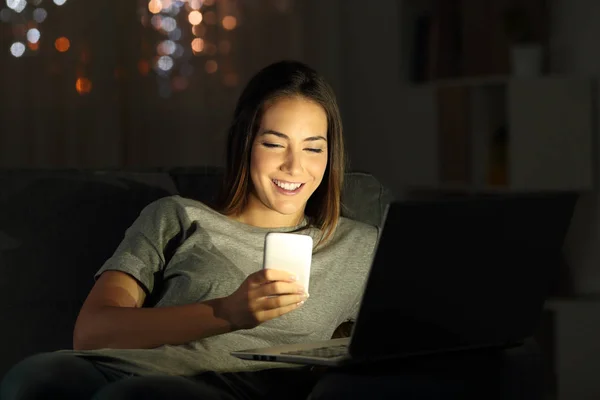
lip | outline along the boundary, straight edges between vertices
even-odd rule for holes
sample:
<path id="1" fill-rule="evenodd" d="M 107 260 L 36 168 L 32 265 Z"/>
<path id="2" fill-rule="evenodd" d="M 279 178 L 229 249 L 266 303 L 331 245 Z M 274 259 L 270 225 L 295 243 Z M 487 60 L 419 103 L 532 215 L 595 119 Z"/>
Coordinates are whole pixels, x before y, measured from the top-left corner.
<path id="1" fill-rule="evenodd" d="M 275 179 L 272 179 L 271 181 L 277 192 L 284 195 L 291 196 L 297 195 L 300 191 L 301 192 L 305 185 L 305 183 L 296 182 L 295 183 L 300 183 L 300 185 L 297 189 L 292 191 L 286 190 L 280 187 L 275 183 Z M 277 181 L 284 183 L 293 183 L 295 182 L 289 182 L 277 179 Z"/>
<path id="2" fill-rule="evenodd" d="M 277 181 L 282 183 L 295 184 L 299 184 L 303 185 L 305 183 L 301 182 L 295 182 L 287 181 L 279 179 L 277 179 L 273 178 L 272 181 Z"/>

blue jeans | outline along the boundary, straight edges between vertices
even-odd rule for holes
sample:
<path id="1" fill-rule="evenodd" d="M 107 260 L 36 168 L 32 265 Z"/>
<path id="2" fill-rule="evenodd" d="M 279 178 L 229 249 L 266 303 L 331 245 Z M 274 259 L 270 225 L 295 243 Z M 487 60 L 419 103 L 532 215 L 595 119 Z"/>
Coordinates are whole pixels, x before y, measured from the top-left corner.
<path id="1" fill-rule="evenodd" d="M 372 400 L 395 399 L 407 400 L 420 399 L 512 399 L 535 400 L 542 397 L 538 378 L 522 368 L 526 363 L 520 362 L 510 366 L 501 356 L 483 355 L 463 355 L 447 357 L 398 361 L 389 364 L 337 369 L 317 372 L 308 368 L 279 368 L 251 372 L 221 373 L 207 372 L 194 377 L 158 376 L 132 376 L 73 355 L 60 353 L 42 353 L 25 359 L 13 367 L 6 375 L 0 384 L 0 400 L 71 399 L 117 400 L 134 399 L 154 400 L 181 399 L 265 400 L 269 399 L 304 400 L 367 399 Z"/>

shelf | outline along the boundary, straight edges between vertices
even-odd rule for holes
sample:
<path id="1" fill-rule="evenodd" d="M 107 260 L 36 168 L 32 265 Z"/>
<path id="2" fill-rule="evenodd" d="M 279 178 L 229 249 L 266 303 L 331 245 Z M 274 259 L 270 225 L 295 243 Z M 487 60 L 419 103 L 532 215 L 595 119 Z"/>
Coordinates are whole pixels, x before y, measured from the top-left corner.
<path id="1" fill-rule="evenodd" d="M 492 2 L 477 0 L 402 0 L 398 2 L 400 47 L 399 55 L 403 67 L 401 79 L 419 84 L 441 79 L 441 85 L 482 85 L 494 84 L 505 79 L 514 69 L 511 49 L 515 42 L 506 19 L 506 14 L 515 4 L 514 0 L 496 0 Z M 529 0 L 520 2 L 520 16 L 527 19 L 527 28 L 528 40 L 537 43 L 543 48 L 548 48 L 549 40 L 549 18 L 551 5 L 544 0 Z M 543 74 L 549 70 L 547 62 L 542 62 L 538 69 Z"/>
<path id="2" fill-rule="evenodd" d="M 407 191 L 417 191 L 430 192 L 468 194 L 500 194 L 513 192 L 509 186 L 478 186 L 459 183 L 454 184 L 452 183 L 440 183 L 442 184 L 429 186 L 427 185 L 411 185 L 407 186 Z"/>
<path id="3" fill-rule="evenodd" d="M 415 88 L 413 89 L 426 88 L 463 87 L 467 88 L 471 87 L 473 88 L 495 86 L 504 86 L 508 85 L 512 82 L 516 83 L 528 81 L 546 81 L 570 79 L 578 79 L 573 77 L 555 74 L 535 77 L 519 77 L 507 75 L 501 75 L 474 77 L 470 77 L 446 79 L 440 79 L 422 82 L 413 82 L 407 81 L 401 82 L 401 86 L 405 88 Z M 579 79 L 588 79 L 590 78 L 583 77 Z"/>
<path id="4" fill-rule="evenodd" d="M 445 191 L 481 192 L 574 191 L 587 191 L 593 189 L 593 125 L 595 80 L 589 78 L 554 76 L 535 78 L 491 78 L 438 81 L 430 84 L 408 85 L 398 91 L 398 106 L 399 133 L 394 146 L 398 159 L 399 182 L 405 186 L 437 189 Z"/>
<path id="5" fill-rule="evenodd" d="M 591 295 L 589 296 L 556 296 L 548 298 L 545 303 L 544 308 L 547 310 L 556 311 L 561 310 L 567 307 L 580 306 L 585 306 L 600 307 L 600 295 Z"/>

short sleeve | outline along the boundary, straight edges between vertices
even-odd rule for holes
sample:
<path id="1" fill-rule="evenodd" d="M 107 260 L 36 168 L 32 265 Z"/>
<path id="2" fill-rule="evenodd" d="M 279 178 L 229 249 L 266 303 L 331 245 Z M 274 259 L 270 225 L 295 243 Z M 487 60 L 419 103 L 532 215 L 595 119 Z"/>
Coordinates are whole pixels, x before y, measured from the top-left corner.
<path id="1" fill-rule="evenodd" d="M 110 270 L 124 272 L 136 279 L 147 293 L 152 292 L 155 284 L 154 280 L 157 273 L 164 269 L 168 261 L 168 250 L 174 243 L 182 241 L 183 224 L 181 212 L 177 202 L 170 197 L 166 197 L 151 203 L 143 209 L 138 217 L 126 231 L 123 239 L 113 254 L 96 273 L 94 278 L 98 279 L 102 273 Z"/>

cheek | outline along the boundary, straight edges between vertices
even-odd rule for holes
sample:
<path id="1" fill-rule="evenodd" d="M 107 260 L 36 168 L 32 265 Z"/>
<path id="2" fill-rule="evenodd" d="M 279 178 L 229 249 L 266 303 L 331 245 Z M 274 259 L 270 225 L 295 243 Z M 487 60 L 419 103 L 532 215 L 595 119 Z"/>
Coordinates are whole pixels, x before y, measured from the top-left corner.
<path id="1" fill-rule="evenodd" d="M 261 175 L 266 174 L 270 174 L 272 171 L 276 162 L 273 156 L 267 152 L 262 151 L 260 148 L 256 148 L 253 152 L 251 156 L 251 175 L 259 180 Z"/>
<path id="2" fill-rule="evenodd" d="M 318 159 L 312 160 L 311 165 L 311 173 L 314 177 L 318 177 L 320 178 L 324 175 L 327 165 L 327 157 L 323 157 Z"/>
<path id="3" fill-rule="evenodd" d="M 251 155 L 250 166 L 250 175 L 252 183 L 255 188 L 260 185 L 261 165 L 261 158 L 259 152 L 254 149 Z"/>

